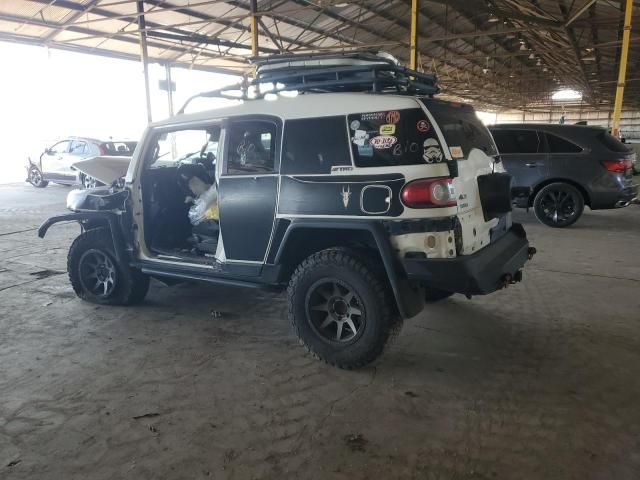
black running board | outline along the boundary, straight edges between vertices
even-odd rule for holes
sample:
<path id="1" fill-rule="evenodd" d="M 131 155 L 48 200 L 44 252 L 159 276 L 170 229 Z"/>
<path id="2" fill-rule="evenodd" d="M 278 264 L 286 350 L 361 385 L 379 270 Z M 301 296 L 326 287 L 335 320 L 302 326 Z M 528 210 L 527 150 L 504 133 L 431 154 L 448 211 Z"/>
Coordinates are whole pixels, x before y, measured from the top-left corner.
<path id="1" fill-rule="evenodd" d="M 263 284 L 250 282 L 222 276 L 221 277 L 219 271 L 209 273 L 205 272 L 199 273 L 193 271 L 193 267 L 188 269 L 179 267 L 160 267 L 156 265 L 151 265 L 143 263 L 132 264 L 132 266 L 140 269 L 142 273 L 152 276 L 169 277 L 175 279 L 190 281 L 199 281 L 229 286 L 252 288 L 263 288 Z"/>

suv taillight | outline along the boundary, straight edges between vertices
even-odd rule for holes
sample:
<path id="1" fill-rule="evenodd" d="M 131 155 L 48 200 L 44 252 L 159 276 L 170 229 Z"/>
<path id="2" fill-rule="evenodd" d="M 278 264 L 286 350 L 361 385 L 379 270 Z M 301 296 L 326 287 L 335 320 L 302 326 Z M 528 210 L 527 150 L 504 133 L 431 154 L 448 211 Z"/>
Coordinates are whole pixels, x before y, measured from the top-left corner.
<path id="1" fill-rule="evenodd" d="M 404 186 L 401 192 L 401 198 L 404 205 L 410 208 L 431 208 L 455 206 L 457 204 L 451 178 L 438 178 L 434 179 L 422 179 L 413 181 Z"/>
<path id="2" fill-rule="evenodd" d="M 609 171 L 615 173 L 623 173 L 632 167 L 632 159 L 619 159 L 617 160 L 605 160 L 601 162 L 604 167 Z"/>

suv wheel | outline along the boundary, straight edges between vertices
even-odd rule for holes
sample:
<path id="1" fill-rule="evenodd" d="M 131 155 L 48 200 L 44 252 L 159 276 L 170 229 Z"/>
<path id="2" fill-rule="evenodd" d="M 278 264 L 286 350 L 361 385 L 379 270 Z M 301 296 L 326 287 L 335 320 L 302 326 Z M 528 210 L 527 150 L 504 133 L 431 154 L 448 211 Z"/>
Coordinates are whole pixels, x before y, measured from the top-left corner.
<path id="1" fill-rule="evenodd" d="M 44 180 L 42 174 L 39 169 L 35 166 L 31 166 L 30 170 L 29 168 L 28 180 L 34 187 L 39 188 L 43 188 L 47 186 L 49 182 Z"/>
<path id="2" fill-rule="evenodd" d="M 315 356 L 329 364 L 348 369 L 364 366 L 380 356 L 389 340 L 397 335 L 402 325 L 402 320 L 396 311 L 393 298 L 384 275 L 363 257 L 352 251 L 333 249 L 312 254 L 298 266 L 291 279 L 288 289 L 289 318 L 302 345 Z"/>
<path id="3" fill-rule="evenodd" d="M 577 221 L 582 214 L 584 209 L 584 199 L 580 191 L 570 184 L 560 182 L 556 182 L 545 186 L 536 195 L 534 201 L 534 212 L 539 221 L 548 226 L 559 228 L 568 227 Z"/>
<path id="4" fill-rule="evenodd" d="M 141 302 L 145 297 L 149 287 L 149 277 L 126 265 L 119 264 L 115 257 L 112 238 L 108 228 L 99 228 L 84 232 L 74 240 L 68 253 L 67 267 L 70 281 L 75 292 L 79 298 L 94 303 L 108 305 L 129 305 Z"/>

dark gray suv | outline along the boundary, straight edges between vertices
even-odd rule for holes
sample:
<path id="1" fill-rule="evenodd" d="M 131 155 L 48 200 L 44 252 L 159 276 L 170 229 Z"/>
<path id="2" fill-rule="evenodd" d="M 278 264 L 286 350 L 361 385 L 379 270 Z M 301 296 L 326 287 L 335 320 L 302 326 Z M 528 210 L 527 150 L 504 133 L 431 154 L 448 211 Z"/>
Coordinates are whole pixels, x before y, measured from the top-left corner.
<path id="1" fill-rule="evenodd" d="M 543 223 L 552 227 L 565 227 L 577 222 L 586 204 L 592 209 L 609 209 L 627 206 L 638 195 L 638 185 L 634 184 L 632 166 L 636 154 L 602 128 L 593 126 L 541 124 L 501 124 L 490 128 L 505 168 L 513 176 L 512 195 L 516 206 L 526 208 L 533 207 L 537 218 Z"/>

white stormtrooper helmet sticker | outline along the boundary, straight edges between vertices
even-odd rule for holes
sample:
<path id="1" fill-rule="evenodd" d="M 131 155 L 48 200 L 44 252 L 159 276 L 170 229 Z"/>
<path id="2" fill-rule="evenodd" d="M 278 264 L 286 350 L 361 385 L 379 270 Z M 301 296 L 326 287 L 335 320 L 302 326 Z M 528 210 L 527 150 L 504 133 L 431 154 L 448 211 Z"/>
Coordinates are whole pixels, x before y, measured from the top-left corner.
<path id="1" fill-rule="evenodd" d="M 442 151 L 436 139 L 434 138 L 427 138 L 423 144 L 423 156 L 424 161 L 430 164 L 433 163 L 438 163 L 442 161 L 443 157 Z"/>

